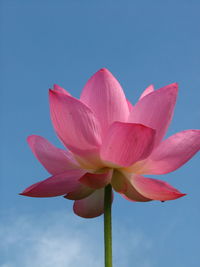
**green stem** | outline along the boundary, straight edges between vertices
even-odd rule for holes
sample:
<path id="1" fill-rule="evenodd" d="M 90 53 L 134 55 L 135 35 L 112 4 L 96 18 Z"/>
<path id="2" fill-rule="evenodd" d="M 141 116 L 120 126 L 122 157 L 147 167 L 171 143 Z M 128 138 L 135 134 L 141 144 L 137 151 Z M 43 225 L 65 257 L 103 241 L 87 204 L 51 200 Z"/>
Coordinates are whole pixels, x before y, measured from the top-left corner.
<path id="1" fill-rule="evenodd" d="M 105 187 L 104 202 L 104 237 L 105 255 L 105 267 L 112 267 L 112 218 L 111 214 L 112 196 L 112 187 L 110 184 Z"/>

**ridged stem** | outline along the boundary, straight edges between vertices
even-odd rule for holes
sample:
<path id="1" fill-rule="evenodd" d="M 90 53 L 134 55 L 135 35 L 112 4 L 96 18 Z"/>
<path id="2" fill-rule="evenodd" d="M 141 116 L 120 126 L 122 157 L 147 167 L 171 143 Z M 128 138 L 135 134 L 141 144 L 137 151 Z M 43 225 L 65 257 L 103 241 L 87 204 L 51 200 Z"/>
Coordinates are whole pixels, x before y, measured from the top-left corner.
<path id="1" fill-rule="evenodd" d="M 110 184 L 105 187 L 104 202 L 104 237 L 105 255 L 105 267 L 112 267 L 112 216 L 111 212 L 112 198 L 112 187 Z"/>

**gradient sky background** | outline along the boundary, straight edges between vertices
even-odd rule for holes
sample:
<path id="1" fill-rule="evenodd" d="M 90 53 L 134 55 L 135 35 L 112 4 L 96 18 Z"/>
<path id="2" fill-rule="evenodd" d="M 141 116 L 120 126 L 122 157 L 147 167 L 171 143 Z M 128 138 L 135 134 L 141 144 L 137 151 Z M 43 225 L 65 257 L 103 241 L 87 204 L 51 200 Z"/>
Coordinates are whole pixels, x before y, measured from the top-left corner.
<path id="1" fill-rule="evenodd" d="M 138 98 L 144 88 L 153 83 L 157 89 L 173 82 L 178 82 L 180 87 L 179 95 L 174 118 L 168 132 L 168 136 L 184 129 L 200 129 L 200 2 L 196 0 L 157 1 L 127 0 L 83 0 L 34 1 L 22 0 L 0 0 L 0 39 L 1 121 L 1 148 L 0 161 L 1 167 L 0 208 L 0 267 L 60 267 L 77 266 L 98 267 L 103 266 L 103 217 L 89 220 L 80 218 L 72 213 L 72 202 L 66 200 L 61 197 L 45 199 L 26 198 L 18 195 L 25 187 L 49 176 L 32 154 L 26 142 L 26 137 L 32 133 L 44 136 L 57 146 L 62 147 L 55 134 L 50 120 L 48 101 L 48 88 L 57 83 L 69 90 L 74 96 L 78 97 L 87 79 L 100 68 L 106 67 L 115 75 L 122 85 L 128 98 L 134 103 Z M 200 187 L 199 170 L 200 162 L 199 153 L 185 166 L 171 174 L 151 177 L 165 180 L 189 195 L 175 201 L 164 202 L 136 203 L 129 202 L 116 195 L 113 208 L 114 267 L 198 267 L 200 263 L 199 243 L 200 235 L 199 191 Z"/>

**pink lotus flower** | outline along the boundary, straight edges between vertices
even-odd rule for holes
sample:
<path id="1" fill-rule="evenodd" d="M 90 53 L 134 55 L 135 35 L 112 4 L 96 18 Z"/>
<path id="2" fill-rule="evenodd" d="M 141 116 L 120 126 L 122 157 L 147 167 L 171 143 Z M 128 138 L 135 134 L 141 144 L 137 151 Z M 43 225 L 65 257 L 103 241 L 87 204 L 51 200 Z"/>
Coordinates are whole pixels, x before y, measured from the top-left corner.
<path id="1" fill-rule="evenodd" d="M 200 130 L 187 130 L 178 133 L 162 141 L 172 118 L 177 95 L 178 87 L 176 83 L 164 87 L 157 90 L 151 85 L 144 91 L 139 100 L 133 107 L 127 99 L 119 83 L 107 69 L 101 69 L 89 79 L 84 88 L 79 101 L 61 87 L 54 85 L 54 89 L 49 89 L 51 117 L 55 130 L 59 138 L 68 150 L 59 149 L 55 147 L 42 137 L 34 135 L 28 137 L 28 142 L 35 156 L 52 176 L 29 187 L 20 194 L 32 197 L 52 197 L 64 195 L 68 199 L 74 200 L 74 212 L 81 217 L 90 218 L 101 215 L 104 211 L 103 205 L 104 201 L 104 187 L 110 183 L 113 189 L 129 200 L 143 202 L 154 200 L 164 201 L 176 199 L 185 195 L 167 183 L 159 180 L 143 177 L 142 175 L 153 175 L 164 174 L 174 171 L 188 161 L 200 148 Z"/>

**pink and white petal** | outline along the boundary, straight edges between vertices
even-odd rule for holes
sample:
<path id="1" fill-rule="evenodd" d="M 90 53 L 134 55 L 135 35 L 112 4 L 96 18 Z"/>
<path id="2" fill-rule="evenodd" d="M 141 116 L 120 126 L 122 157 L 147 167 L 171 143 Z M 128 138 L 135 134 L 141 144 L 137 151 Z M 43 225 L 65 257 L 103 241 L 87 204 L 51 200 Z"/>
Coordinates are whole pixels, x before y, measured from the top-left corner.
<path id="1" fill-rule="evenodd" d="M 142 159 L 146 158 L 152 151 L 153 146 L 154 142 L 155 131 L 152 129 L 143 125 L 131 123 L 115 122 L 110 127 L 103 141 L 100 153 L 101 158 L 107 166 L 114 167 L 120 166 L 127 167 L 131 165 L 135 162 Z"/>
<path id="2" fill-rule="evenodd" d="M 80 183 L 79 186 L 75 190 L 68 193 L 63 197 L 70 200 L 79 200 L 87 197 L 93 193 L 94 191 L 94 189 L 88 187 Z"/>
<path id="3" fill-rule="evenodd" d="M 54 91 L 56 91 L 70 96 L 70 93 L 63 88 L 56 84 L 55 83 L 53 87 Z"/>
<path id="4" fill-rule="evenodd" d="M 67 194 L 69 192 L 73 191 L 77 189 L 79 185 L 78 179 L 84 174 L 84 172 L 79 170 L 70 170 L 65 173 L 59 174 L 46 179 L 46 180 L 41 181 L 34 184 L 25 189 L 20 195 L 22 195 L 32 197 L 53 197 Z"/>
<path id="5" fill-rule="evenodd" d="M 141 95 L 139 99 L 140 100 L 144 97 L 150 93 L 154 91 L 154 87 L 155 86 L 151 85 L 147 87 Z"/>
<path id="6" fill-rule="evenodd" d="M 65 145 L 67 147 L 74 153 L 77 154 L 82 151 L 88 151 L 98 149 L 101 143 L 101 131 L 100 126 L 96 118 L 91 110 L 84 104 L 78 100 L 70 96 L 57 92 L 53 90 L 50 90 L 50 102 L 51 118 L 55 129 L 59 137 Z"/>
<path id="7" fill-rule="evenodd" d="M 129 181 L 132 174 L 128 174 L 122 173 L 118 171 L 114 171 L 113 177 L 111 183 L 114 190 L 119 193 L 126 199 L 133 201 L 143 202 L 150 201 L 150 199 L 145 197 L 138 192 L 131 184 Z"/>
<path id="8" fill-rule="evenodd" d="M 75 214 L 84 218 L 93 218 L 101 215 L 104 211 L 104 189 L 101 189 L 94 191 L 94 193 L 93 193 L 87 197 L 81 200 L 76 200 L 73 207 L 74 211 Z"/>
<path id="9" fill-rule="evenodd" d="M 68 170 L 73 169 L 79 168 L 78 164 L 73 157 L 73 156 L 70 152 L 57 148 L 44 138 L 40 136 L 34 135 L 27 137 L 27 141 L 31 149 L 35 156 L 45 168 L 48 172 L 54 175 L 62 173 Z"/>
<path id="10" fill-rule="evenodd" d="M 146 197 L 138 192 L 131 184 L 127 182 L 127 188 L 126 192 L 125 192 L 121 194 L 124 198 L 130 201 L 139 202 L 147 202 L 153 200 L 151 199 Z"/>
<path id="11" fill-rule="evenodd" d="M 103 68 L 97 72 L 89 79 L 84 88 L 81 97 L 81 101 L 88 105 L 95 114 L 99 121 L 102 127 L 103 134 L 107 131 L 108 127 L 115 121 L 127 121 L 129 113 L 129 108 L 122 87 L 116 79 L 107 69 Z"/>
<path id="12" fill-rule="evenodd" d="M 99 189 L 104 187 L 111 182 L 112 174 L 112 172 L 114 171 L 110 170 L 104 173 L 87 173 L 82 176 L 79 180 L 80 183 L 84 184 L 84 185 L 94 189 Z"/>
<path id="13" fill-rule="evenodd" d="M 156 130 L 156 135 L 155 146 L 158 145 L 163 138 L 170 123 L 173 116 L 174 108 L 176 101 L 177 94 L 178 90 L 178 85 L 175 83 L 170 85 L 166 86 L 147 95 L 137 102 L 130 114 L 128 121 L 134 123 L 140 123 L 152 128 Z"/>
<path id="14" fill-rule="evenodd" d="M 146 178 L 142 176 L 138 175 L 133 175 L 131 181 L 130 180 L 131 183 L 140 194 L 147 198 L 154 200 L 166 201 L 167 200 L 173 200 L 184 196 L 187 194 L 184 194 L 179 191 L 173 187 L 169 184 L 163 181 L 155 179 L 150 178 Z"/>
<path id="15" fill-rule="evenodd" d="M 145 160 L 142 163 L 138 169 L 137 173 L 146 174 L 165 174 L 174 171 L 180 167 L 192 158 L 200 149 L 200 130 L 186 130 L 175 134 L 162 142 L 161 142 L 159 146 L 153 150 L 152 154 Z"/>

